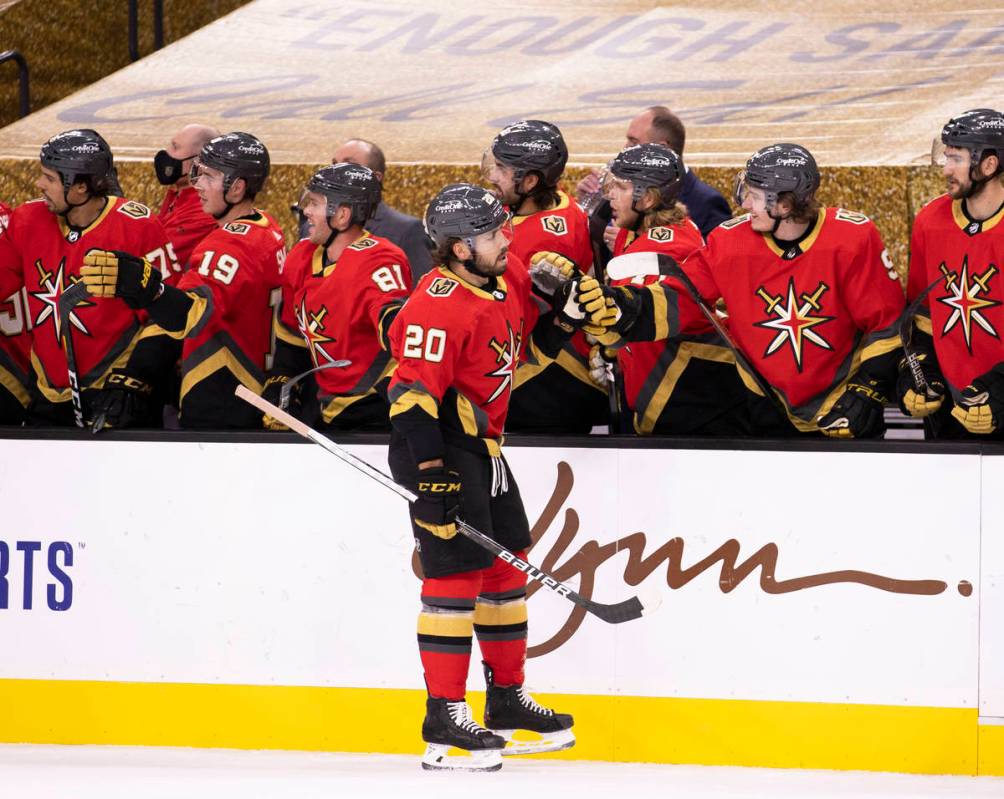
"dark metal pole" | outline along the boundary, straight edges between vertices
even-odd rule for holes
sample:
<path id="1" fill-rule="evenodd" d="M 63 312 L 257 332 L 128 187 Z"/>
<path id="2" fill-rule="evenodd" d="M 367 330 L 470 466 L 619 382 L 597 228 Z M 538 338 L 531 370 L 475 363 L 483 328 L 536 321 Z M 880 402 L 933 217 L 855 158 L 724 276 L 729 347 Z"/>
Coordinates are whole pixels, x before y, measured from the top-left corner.
<path id="1" fill-rule="evenodd" d="M 20 115 L 22 118 L 28 116 L 30 112 L 30 78 L 28 66 L 25 58 L 18 50 L 8 50 L 0 53 L 0 64 L 12 60 L 18 64 L 19 72 L 19 104 Z"/>
<path id="2" fill-rule="evenodd" d="M 160 50 L 164 45 L 164 23 L 163 0 L 153 0 L 153 14 L 154 36 L 154 50 Z"/>
<path id="3" fill-rule="evenodd" d="M 138 4 L 137 0 L 129 0 L 128 5 L 128 44 L 130 60 L 134 62 L 140 59 L 138 37 Z"/>

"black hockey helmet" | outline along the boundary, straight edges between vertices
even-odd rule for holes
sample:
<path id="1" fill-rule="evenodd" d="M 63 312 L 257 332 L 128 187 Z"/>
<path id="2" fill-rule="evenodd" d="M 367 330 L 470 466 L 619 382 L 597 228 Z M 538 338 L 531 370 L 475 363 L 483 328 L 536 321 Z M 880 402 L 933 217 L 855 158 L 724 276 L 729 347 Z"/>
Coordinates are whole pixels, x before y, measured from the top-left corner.
<path id="1" fill-rule="evenodd" d="M 662 144 L 649 143 L 631 146 L 621 151 L 609 165 L 607 175 L 619 180 L 631 181 L 633 188 L 632 194 L 633 206 L 643 197 L 649 188 L 658 188 L 664 204 L 670 204 L 678 194 L 685 171 L 681 158 L 675 151 Z"/>
<path id="2" fill-rule="evenodd" d="M 525 120 L 507 126 L 497 134 L 483 160 L 482 169 L 490 167 L 489 158 L 514 169 L 514 180 L 518 184 L 529 171 L 540 172 L 544 184 L 550 187 L 556 187 L 568 160 L 568 148 L 559 129 L 551 123 L 539 120 Z"/>
<path id="3" fill-rule="evenodd" d="M 760 149 L 749 158 L 745 168 L 735 177 L 734 198 L 738 206 L 742 204 L 746 185 L 765 191 L 768 213 L 772 210 L 780 193 L 792 192 L 798 202 L 806 202 L 820 186 L 820 173 L 814 158 L 807 149 L 797 144 L 779 143 Z"/>
<path id="4" fill-rule="evenodd" d="M 42 165 L 59 173 L 65 192 L 77 182 L 85 182 L 91 194 L 102 195 L 107 193 L 113 168 L 113 157 L 110 147 L 103 137 L 92 129 L 74 129 L 57 134 L 43 144 L 40 151 L 40 160 Z"/>
<path id="5" fill-rule="evenodd" d="M 242 132 L 231 132 L 213 139 L 204 146 L 193 164 L 191 178 L 193 183 L 197 178 L 201 167 L 207 167 L 218 170 L 224 174 L 223 192 L 225 196 L 234 181 L 239 178 L 245 181 L 247 188 L 247 197 L 252 197 L 261 190 L 270 171 L 270 158 L 266 147 L 259 139 L 250 134 Z"/>
<path id="6" fill-rule="evenodd" d="M 473 250 L 473 239 L 480 234 L 493 231 L 509 223 L 509 214 L 496 196 L 482 187 L 466 183 L 449 184 L 440 190 L 427 207 L 424 219 L 425 231 L 438 247 L 443 247 L 452 239 L 461 239 Z"/>
<path id="7" fill-rule="evenodd" d="M 986 157 L 996 154 L 1000 162 L 1004 162 L 1004 115 L 999 111 L 983 108 L 968 111 L 949 120 L 942 129 L 940 141 L 936 140 L 932 149 L 932 161 L 937 165 L 944 165 L 944 148 L 950 146 L 968 150 L 971 155 L 971 163 L 974 168 Z M 1004 171 L 1004 163 L 999 163 L 997 173 Z"/>
<path id="8" fill-rule="evenodd" d="M 325 166 L 312 176 L 306 187 L 307 191 L 314 192 L 327 198 L 327 217 L 333 216 L 340 206 L 349 206 L 352 211 L 351 225 L 363 225 L 372 215 L 381 200 L 382 192 L 382 184 L 373 171 L 365 166 L 346 162 Z"/>

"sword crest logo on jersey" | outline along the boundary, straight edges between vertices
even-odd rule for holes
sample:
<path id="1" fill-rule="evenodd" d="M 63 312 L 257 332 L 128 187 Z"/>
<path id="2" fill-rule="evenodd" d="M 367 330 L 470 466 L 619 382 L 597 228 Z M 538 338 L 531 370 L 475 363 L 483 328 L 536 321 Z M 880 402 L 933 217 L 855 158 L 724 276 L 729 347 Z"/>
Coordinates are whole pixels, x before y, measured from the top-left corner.
<path id="1" fill-rule="evenodd" d="M 553 235 L 562 236 L 567 234 L 568 230 L 566 221 L 564 217 L 556 215 L 550 215 L 542 217 L 541 222 L 544 230 Z"/>
<path id="2" fill-rule="evenodd" d="M 314 366 L 333 362 L 337 360 L 325 350 L 324 345 L 335 342 L 335 338 L 324 335 L 325 319 L 329 310 L 322 304 L 317 311 L 310 311 L 306 306 L 304 297 L 295 311 L 299 328 L 308 346 Z"/>
<path id="3" fill-rule="evenodd" d="M 64 291 L 80 280 L 72 275 L 67 282 L 64 275 L 65 261 L 65 256 L 60 261 L 54 273 L 46 269 L 41 259 L 37 259 L 34 264 L 38 274 L 40 291 L 31 293 L 34 297 L 42 302 L 43 306 L 34 322 L 34 327 L 38 328 L 51 318 L 53 322 L 57 340 L 61 335 L 61 322 L 58 310 L 58 302 Z M 91 336 L 90 332 L 77 315 L 77 309 L 95 305 L 94 301 L 83 301 L 77 305 L 75 310 L 71 311 L 68 318 L 72 326 L 85 335 Z"/>
<path id="4" fill-rule="evenodd" d="M 807 341 L 823 349 L 832 350 L 831 344 L 814 328 L 836 318 L 821 314 L 823 296 L 830 288 L 822 281 L 812 293 L 797 293 L 793 276 L 788 283 L 787 298 L 783 295 L 770 295 L 763 286 L 758 287 L 756 294 L 765 302 L 765 310 L 771 317 L 754 325 L 779 331 L 765 350 L 764 357 L 772 355 L 788 343 L 799 372 L 803 369 L 803 345 Z"/>
<path id="5" fill-rule="evenodd" d="M 937 298 L 938 301 L 952 309 L 940 333 L 944 337 L 957 326 L 961 329 L 967 349 L 972 355 L 972 336 L 975 325 L 981 328 L 992 337 L 999 339 L 997 331 L 983 313 L 987 309 L 1001 305 L 1001 301 L 988 299 L 990 280 L 996 276 L 999 270 L 996 265 L 990 263 L 982 273 L 969 273 L 968 256 L 964 256 L 959 272 L 951 271 L 944 262 L 938 266 L 945 279 L 945 289 L 950 293 L 946 296 Z"/>
<path id="6" fill-rule="evenodd" d="M 518 360 L 522 337 L 522 324 L 518 333 L 513 330 L 511 324 L 507 321 L 507 338 L 500 342 L 493 336 L 488 345 L 495 355 L 495 360 L 498 367 L 493 371 L 486 373 L 486 377 L 493 377 L 498 378 L 499 382 L 492 394 L 486 399 L 486 404 L 490 404 L 508 390 L 511 389 L 513 377 Z"/>

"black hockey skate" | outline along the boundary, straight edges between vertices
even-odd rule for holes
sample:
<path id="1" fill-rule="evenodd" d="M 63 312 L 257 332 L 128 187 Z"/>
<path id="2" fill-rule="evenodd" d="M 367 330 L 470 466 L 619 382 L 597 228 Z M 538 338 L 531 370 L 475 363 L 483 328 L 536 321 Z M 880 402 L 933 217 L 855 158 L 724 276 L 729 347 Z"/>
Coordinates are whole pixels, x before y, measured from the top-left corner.
<path id="1" fill-rule="evenodd" d="M 485 712 L 485 726 L 504 738 L 507 744 L 501 755 L 506 756 L 532 754 L 562 750 L 574 746 L 575 738 L 572 731 L 573 717 L 569 714 L 557 713 L 538 704 L 522 686 L 499 687 L 495 685 L 491 668 L 485 662 L 484 667 L 487 689 Z M 532 740 L 515 740 L 514 735 L 520 731 L 528 731 L 541 736 Z"/>
<path id="2" fill-rule="evenodd" d="M 502 767 L 501 753 L 506 740 L 482 727 L 473 720 L 470 708 L 464 700 L 456 701 L 427 697 L 427 714 L 422 726 L 422 738 L 428 745 L 422 759 L 422 769 L 438 770 L 496 771 Z M 447 754 L 452 747 L 467 751 L 469 756 Z"/>

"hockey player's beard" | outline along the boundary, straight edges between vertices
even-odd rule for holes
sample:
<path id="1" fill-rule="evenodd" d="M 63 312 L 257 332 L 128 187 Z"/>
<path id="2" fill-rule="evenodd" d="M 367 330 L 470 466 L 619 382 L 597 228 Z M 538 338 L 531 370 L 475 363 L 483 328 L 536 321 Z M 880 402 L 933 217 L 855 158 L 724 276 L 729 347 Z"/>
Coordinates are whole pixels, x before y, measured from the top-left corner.
<path id="1" fill-rule="evenodd" d="M 946 182 L 946 191 L 953 200 L 958 200 L 966 197 L 970 187 L 968 186 L 963 186 L 960 182 L 953 178 L 949 178 Z"/>

